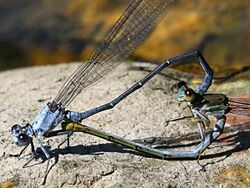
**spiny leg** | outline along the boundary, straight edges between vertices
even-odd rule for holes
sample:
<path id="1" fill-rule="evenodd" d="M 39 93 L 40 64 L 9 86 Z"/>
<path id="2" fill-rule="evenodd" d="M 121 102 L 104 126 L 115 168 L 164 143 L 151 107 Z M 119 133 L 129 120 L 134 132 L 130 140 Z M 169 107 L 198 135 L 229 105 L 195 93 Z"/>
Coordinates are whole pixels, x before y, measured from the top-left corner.
<path id="1" fill-rule="evenodd" d="M 70 138 L 73 134 L 73 132 L 72 131 L 68 131 L 67 133 L 67 137 L 63 142 L 59 144 L 57 148 L 60 149 L 60 148 L 67 140 L 67 149 L 69 152 L 70 148 Z"/>
<path id="2" fill-rule="evenodd" d="M 46 182 L 46 179 L 48 175 L 50 168 L 49 168 L 51 160 L 51 156 L 49 152 L 48 150 L 47 152 L 47 150 L 43 145 L 40 139 L 35 137 L 38 143 L 40 148 L 44 154 L 47 160 L 48 161 L 46 166 L 44 179 L 43 183 Z"/>
<path id="3" fill-rule="evenodd" d="M 69 132 L 67 135 L 67 148 L 69 152 L 70 146 L 70 139 L 69 141 L 70 138 L 73 134 L 73 132 Z"/>
<path id="4" fill-rule="evenodd" d="M 184 117 L 173 118 L 175 119 L 166 120 L 166 125 L 171 122 L 179 121 L 187 119 L 193 118 L 193 116 L 182 116 Z"/>
<path id="5" fill-rule="evenodd" d="M 194 58 L 198 58 L 201 65 L 201 66 L 205 72 L 205 76 L 203 82 L 197 87 L 196 92 L 202 95 L 207 91 L 212 82 L 213 75 L 213 71 L 212 70 L 207 63 L 202 55 L 199 51 L 194 51 L 188 53 L 171 58 L 165 61 L 156 67 L 153 71 L 148 74 L 142 79 L 112 101 L 103 105 L 81 113 L 77 112 L 69 111 L 66 112 L 66 118 L 67 118 L 75 122 L 80 122 L 84 119 L 102 111 L 111 109 L 128 96 L 140 88 L 147 82 L 165 68 L 172 64 L 190 59 Z"/>
<path id="6" fill-rule="evenodd" d="M 21 153 L 15 154 L 9 154 L 10 157 L 18 157 L 16 158 L 21 159 L 21 156 L 25 150 L 26 150 L 29 145 L 25 146 L 20 152 Z"/>
<path id="7" fill-rule="evenodd" d="M 193 115 L 189 115 L 175 118 L 171 119 L 166 121 L 166 124 L 169 124 L 167 123 L 178 121 L 187 119 L 194 118 L 194 116 L 192 112 L 190 107 L 188 106 L 184 106 L 186 107 L 183 107 L 181 112 L 179 113 L 182 114 L 183 114 L 186 109 L 190 110 L 188 111 Z M 180 108 L 181 103 L 178 103 L 178 104 Z"/>
<path id="8" fill-rule="evenodd" d="M 72 131 L 58 130 L 57 131 L 53 131 L 49 132 L 46 136 L 48 139 L 48 137 L 52 137 L 56 136 L 65 135 L 66 133 L 67 137 L 67 138 L 60 143 L 57 148 L 60 149 L 60 148 L 67 140 L 67 147 L 69 151 L 70 147 L 70 140 L 69 142 L 70 137 L 74 134 L 73 133 Z"/>
<path id="9" fill-rule="evenodd" d="M 37 159 L 37 155 L 35 150 L 34 148 L 34 144 L 32 139 L 31 142 L 23 148 L 19 154 L 17 155 L 13 155 L 11 154 L 8 156 L 13 157 L 18 157 L 18 161 L 19 160 L 24 157 L 27 156 L 31 155 L 30 156 L 30 158 L 23 166 L 23 168 L 26 168 L 30 162 L 36 159 Z M 27 154 L 22 156 L 23 152 L 26 150 L 29 145 L 31 145 L 31 153 Z"/>
<path id="10" fill-rule="evenodd" d="M 41 149 L 45 155 L 46 159 L 47 159 L 47 163 L 45 172 L 44 177 L 42 184 L 43 185 L 47 184 L 46 183 L 47 177 L 49 173 L 52 168 L 58 161 L 58 157 L 54 156 L 55 161 L 54 162 L 51 166 L 50 163 L 51 165 L 51 158 L 52 160 L 51 156 L 44 146 L 41 143 L 39 139 L 38 142 L 39 140 L 39 145 Z M 48 133 L 47 134 L 45 137 L 50 137 L 62 135 L 67 134 L 68 137 L 68 131 L 59 130 L 57 131 L 52 131 Z"/>
<path id="11" fill-rule="evenodd" d="M 23 154 L 23 153 L 27 148 L 29 145 L 28 145 L 24 147 L 18 155 L 18 159 L 20 159 L 22 154 Z"/>
<path id="12" fill-rule="evenodd" d="M 30 144 L 31 144 L 31 149 L 32 155 L 35 159 L 37 157 L 36 154 L 35 147 L 34 146 L 33 139 Z"/>
<path id="13" fill-rule="evenodd" d="M 73 131 L 57 130 L 58 131 L 53 131 L 49 132 L 46 136 L 46 138 L 51 137 L 63 135 L 67 134 L 67 138 L 61 143 L 58 145 L 58 149 L 60 149 L 60 146 L 64 144 L 67 140 L 67 147 L 69 151 L 70 146 L 69 139 L 73 134 L 74 133 Z M 46 183 L 47 177 L 49 173 L 52 168 L 57 162 L 56 159 L 54 164 L 50 166 L 51 158 L 50 156 L 42 144 L 40 142 L 40 146 L 46 157 L 48 157 L 47 159 L 48 161 L 46 167 L 44 178 L 42 184 L 43 185 L 47 184 Z"/>
<path id="14" fill-rule="evenodd" d="M 23 167 L 24 168 L 28 167 L 28 164 L 32 161 L 37 159 L 42 155 L 38 155 L 42 153 L 36 151 L 32 140 L 31 145 L 32 155 L 31 159 L 24 164 Z M 49 156 L 50 159 L 50 155 L 49 155 L 47 150 L 40 144 L 40 147 L 41 149 L 45 155 L 45 156 L 47 160 Z M 40 164 L 44 162 L 44 159 L 43 161 L 35 164 L 35 165 Z M 43 149 L 41 148 L 42 146 L 43 148 Z"/>
<path id="15" fill-rule="evenodd" d="M 201 140 L 204 141 L 205 137 L 205 126 L 203 121 L 199 119 L 198 119 L 197 123 L 198 127 L 198 130 L 200 134 Z M 194 116 L 183 116 L 185 117 L 180 117 L 169 120 L 166 121 L 166 124 L 169 124 L 167 123 L 178 121 L 187 119 L 194 118 Z"/>
<path id="16" fill-rule="evenodd" d="M 205 125 L 209 125 L 210 123 L 210 121 L 206 116 L 199 112 L 199 110 L 193 109 L 191 107 L 191 112 L 196 119 L 197 121 L 198 128 L 202 141 L 204 141 L 205 137 Z"/>
<path id="17" fill-rule="evenodd" d="M 198 129 L 200 134 L 201 140 L 204 141 L 205 137 L 205 127 L 203 122 L 201 118 L 199 118 L 198 113 L 197 115 L 196 111 L 190 111 L 192 112 L 194 117 L 196 118 L 197 122 Z"/>
<path id="18" fill-rule="evenodd" d="M 47 178 L 48 175 L 51 168 L 49 168 L 50 164 L 51 158 L 49 158 L 47 163 L 44 177 L 42 184 L 43 185 L 45 185 Z"/>
<path id="19" fill-rule="evenodd" d="M 197 121 L 199 132 L 200 132 L 201 140 L 204 141 L 205 137 L 205 126 L 202 120 L 198 120 L 198 123 Z"/>

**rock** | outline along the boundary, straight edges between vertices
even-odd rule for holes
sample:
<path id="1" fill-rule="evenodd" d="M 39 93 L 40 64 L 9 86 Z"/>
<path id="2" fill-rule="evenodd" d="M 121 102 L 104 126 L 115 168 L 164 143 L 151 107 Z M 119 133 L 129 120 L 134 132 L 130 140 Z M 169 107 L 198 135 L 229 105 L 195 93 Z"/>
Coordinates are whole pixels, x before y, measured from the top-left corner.
<path id="1" fill-rule="evenodd" d="M 205 167 L 206 171 L 202 171 L 196 160 L 163 160 L 139 153 L 101 139 L 88 135 L 75 133 L 71 138 L 71 146 L 69 152 L 64 144 L 59 151 L 56 147 L 66 138 L 63 136 L 46 139 L 43 141 L 50 144 L 52 151 L 57 157 L 57 162 L 52 168 L 48 175 L 46 185 L 40 186 L 43 180 L 46 163 L 36 164 L 41 160 L 33 161 L 28 168 L 21 168 L 28 160 L 27 156 L 19 160 L 9 155 L 18 153 L 22 150 L 12 143 L 10 131 L 12 125 L 16 123 L 24 124 L 26 122 L 30 122 L 41 108 L 56 95 L 63 83 L 79 64 L 64 64 L 53 66 L 45 66 L 0 72 L 0 136 L 1 140 L 0 149 L 0 185 L 13 185 L 25 187 L 185 187 L 215 187 L 228 185 L 227 182 L 217 180 L 218 174 L 226 172 L 225 169 L 237 166 L 243 166 L 250 171 L 249 131 L 245 129 L 241 131 L 240 126 L 232 126 L 226 125 L 223 135 L 219 142 L 215 142 L 205 152 L 200 161 Z M 199 140 L 195 123 L 189 119 L 176 122 L 165 123 L 171 119 L 190 114 L 179 107 L 176 98 L 176 85 L 178 81 L 159 75 L 147 83 L 144 87 L 127 98 L 113 109 L 83 120 L 83 124 L 130 139 L 154 146 L 160 146 L 166 149 L 171 146 L 175 149 L 182 149 L 177 147 L 184 144 L 192 145 L 183 149 L 192 149 Z M 83 91 L 72 103 L 68 108 L 72 110 L 83 111 L 110 101 L 144 76 L 147 72 L 131 70 L 127 70 L 128 66 L 123 64 L 107 78 Z M 178 78 L 185 79 L 185 74 L 174 73 Z M 243 176 L 249 178 L 249 172 Z M 169 74 L 174 71 L 168 68 Z M 28 149 L 25 153 L 29 153 Z"/>
<path id="2" fill-rule="evenodd" d="M 250 187 L 250 172 L 246 167 L 240 166 L 235 166 L 224 170 L 219 174 L 218 175 L 218 179 L 217 177 L 218 182 L 225 182 L 227 183 L 227 187 Z"/>

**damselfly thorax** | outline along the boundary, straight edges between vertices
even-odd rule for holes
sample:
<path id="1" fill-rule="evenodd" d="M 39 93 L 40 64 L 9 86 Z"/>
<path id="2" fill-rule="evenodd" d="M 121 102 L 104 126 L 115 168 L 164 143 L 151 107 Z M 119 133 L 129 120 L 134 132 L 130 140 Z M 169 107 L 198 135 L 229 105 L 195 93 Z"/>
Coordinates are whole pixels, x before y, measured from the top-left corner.
<path id="1" fill-rule="evenodd" d="M 195 110 L 198 106 L 199 109 L 199 112 L 208 116 L 211 115 L 217 117 L 215 118 L 219 118 L 225 115 L 228 111 L 228 99 L 225 95 L 221 94 L 205 94 L 204 96 L 203 94 L 203 99 L 200 103 L 196 104 L 197 103 L 192 104 L 192 105 Z"/>

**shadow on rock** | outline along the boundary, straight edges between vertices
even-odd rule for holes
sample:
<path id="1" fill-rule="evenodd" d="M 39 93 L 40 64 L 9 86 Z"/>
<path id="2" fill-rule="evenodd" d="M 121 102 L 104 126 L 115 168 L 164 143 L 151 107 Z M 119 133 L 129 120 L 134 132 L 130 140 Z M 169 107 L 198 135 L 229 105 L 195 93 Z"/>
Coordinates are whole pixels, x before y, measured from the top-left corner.
<path id="1" fill-rule="evenodd" d="M 245 123 L 241 124 L 240 124 L 229 127 L 228 128 L 224 130 L 225 137 L 221 138 L 215 142 L 223 142 L 227 144 L 223 145 L 224 146 L 236 146 L 232 149 L 231 149 L 221 152 L 204 156 L 203 158 L 214 158 L 224 156 L 228 157 L 229 156 L 234 153 L 235 153 L 247 150 L 250 148 L 250 139 L 249 141 L 250 135 L 250 122 Z"/>

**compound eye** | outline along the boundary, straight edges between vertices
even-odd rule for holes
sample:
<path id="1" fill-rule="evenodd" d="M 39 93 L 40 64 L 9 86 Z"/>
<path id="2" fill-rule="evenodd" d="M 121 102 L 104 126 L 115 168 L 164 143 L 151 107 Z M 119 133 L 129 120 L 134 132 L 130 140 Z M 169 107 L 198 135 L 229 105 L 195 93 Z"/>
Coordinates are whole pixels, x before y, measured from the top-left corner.
<path id="1" fill-rule="evenodd" d="M 181 80 L 178 84 L 178 88 L 179 90 L 182 86 L 186 86 L 186 82 L 182 81 Z"/>
<path id="2" fill-rule="evenodd" d="M 185 91 L 185 95 L 190 96 L 192 95 L 192 93 L 190 89 L 188 89 Z"/>
<path id="3" fill-rule="evenodd" d="M 30 141 L 30 137 L 23 133 L 22 133 L 18 135 L 18 140 L 21 145 L 28 145 Z"/>
<path id="4" fill-rule="evenodd" d="M 20 125 L 16 124 L 12 126 L 11 131 L 12 133 L 19 134 L 21 132 L 22 128 Z"/>

